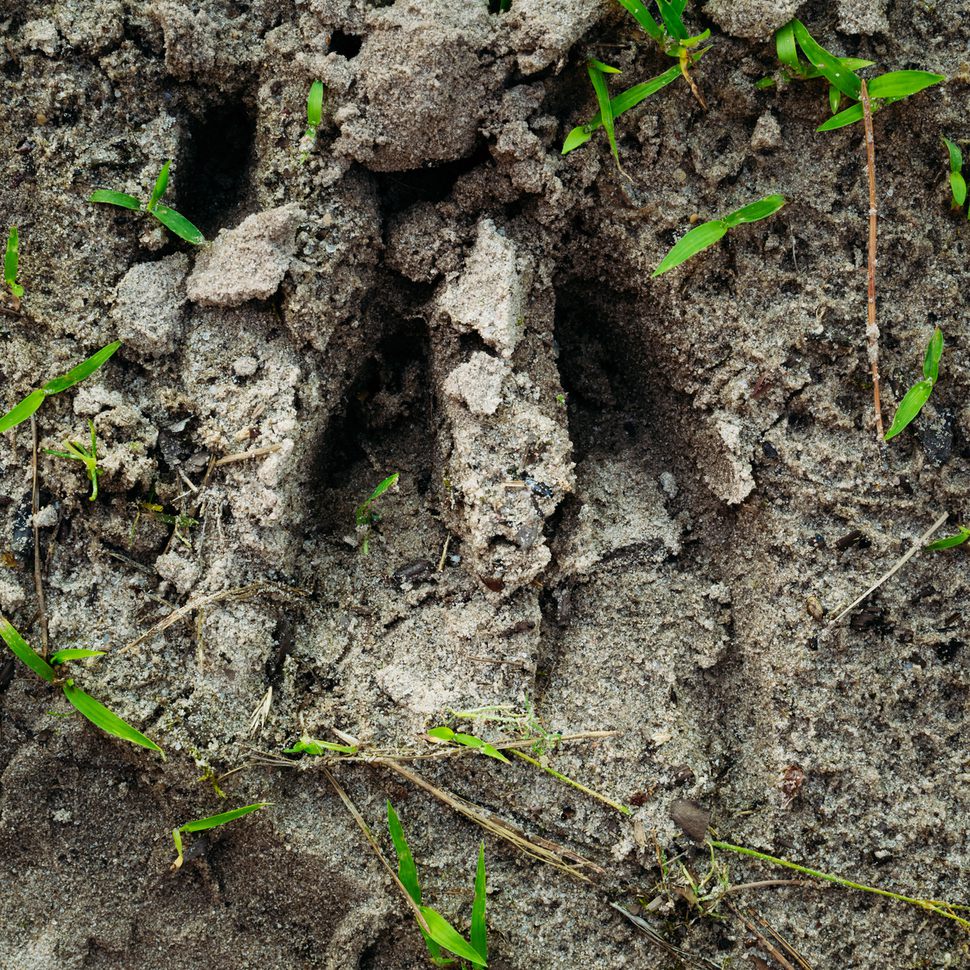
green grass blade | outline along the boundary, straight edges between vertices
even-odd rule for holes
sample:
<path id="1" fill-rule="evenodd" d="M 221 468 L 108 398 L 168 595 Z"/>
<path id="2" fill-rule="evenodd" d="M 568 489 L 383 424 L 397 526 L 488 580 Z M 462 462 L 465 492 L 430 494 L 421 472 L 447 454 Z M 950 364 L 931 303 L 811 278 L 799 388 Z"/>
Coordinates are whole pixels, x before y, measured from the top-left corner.
<path id="1" fill-rule="evenodd" d="M 652 275 L 656 277 L 681 264 L 696 254 L 718 242 L 726 233 L 728 228 L 725 222 L 720 219 L 700 225 L 691 230 L 675 244 L 665 256 Z"/>
<path id="2" fill-rule="evenodd" d="M 399 473 L 396 472 L 390 475 L 377 485 L 366 502 L 371 503 L 384 494 L 389 489 L 395 485 L 399 478 Z"/>
<path id="3" fill-rule="evenodd" d="M 964 544 L 970 537 L 970 528 L 961 526 L 959 532 L 931 543 L 925 546 L 926 550 L 936 551 L 955 547 Z"/>
<path id="4" fill-rule="evenodd" d="M 80 648 L 70 648 L 57 651 L 48 658 L 51 665 L 55 665 L 79 659 L 105 655 L 106 651 Z"/>
<path id="5" fill-rule="evenodd" d="M 5 282 L 15 297 L 19 298 L 24 295 L 24 288 L 16 282 L 19 266 L 19 234 L 17 226 L 10 226 L 4 257 L 4 278 Z"/>
<path id="6" fill-rule="evenodd" d="M 663 22 L 669 35 L 677 40 L 684 40 L 688 39 L 688 33 L 683 23 L 681 12 L 683 8 L 670 0 L 656 0 L 657 5 Z"/>
<path id="7" fill-rule="evenodd" d="M 925 71 L 915 70 L 905 70 L 884 74 L 872 79 L 868 84 L 868 90 L 871 98 L 888 98 L 901 99 L 909 96 L 945 80 L 945 76 Z"/>
<path id="8" fill-rule="evenodd" d="M 454 731 L 450 728 L 445 726 L 438 726 L 427 731 L 428 736 L 441 740 L 448 741 L 453 740 L 456 736 Z"/>
<path id="9" fill-rule="evenodd" d="M 267 807 L 272 803 L 259 802 L 201 819 L 191 821 L 179 826 L 178 831 L 185 833 L 204 831 L 224 825 L 244 816 Z"/>
<path id="10" fill-rule="evenodd" d="M 861 94 L 861 80 L 843 65 L 841 59 L 833 55 L 817 43 L 800 20 L 796 19 L 792 21 L 795 39 L 810 62 L 829 82 L 853 100 L 859 101 Z"/>
<path id="11" fill-rule="evenodd" d="M 72 387 L 89 377 L 101 367 L 121 346 L 122 341 L 116 341 L 101 349 L 65 374 L 48 382 L 42 387 L 42 392 L 47 395 L 57 394 Z"/>
<path id="12" fill-rule="evenodd" d="M 458 733 L 454 735 L 454 741 L 459 744 L 481 751 L 483 754 L 505 763 L 510 763 L 508 758 L 492 745 L 484 741 L 476 736 Z"/>
<path id="13" fill-rule="evenodd" d="M 162 204 L 157 204 L 151 213 L 171 231 L 184 240 L 194 245 L 201 245 L 206 241 L 202 232 L 187 219 L 176 211 Z"/>
<path id="14" fill-rule="evenodd" d="M 729 229 L 738 225 L 759 221 L 773 214 L 785 205 L 786 200 L 782 195 L 776 194 L 764 198 L 754 203 L 742 207 L 726 216 L 723 220 Z"/>
<path id="15" fill-rule="evenodd" d="M 177 857 L 171 868 L 174 870 L 181 868 L 184 860 L 183 841 L 178 829 L 173 829 L 172 834 L 173 841 L 177 852 Z"/>
<path id="16" fill-rule="evenodd" d="M 790 22 L 776 31 L 776 50 L 779 61 L 793 73 L 800 76 L 804 73 L 805 67 L 799 59 L 794 34 L 794 24 Z"/>
<path id="17" fill-rule="evenodd" d="M 471 944 L 463 938 L 453 926 L 438 913 L 430 907 L 420 906 L 420 910 L 428 925 L 431 940 L 447 951 L 451 952 L 477 966 L 486 967 L 487 962 Z"/>
<path id="18" fill-rule="evenodd" d="M 949 176 L 951 191 L 955 207 L 960 208 L 966 200 L 967 196 L 967 185 L 963 175 L 959 172 L 951 172 Z"/>
<path id="19" fill-rule="evenodd" d="M 163 166 L 153 188 L 150 199 L 146 207 L 149 212 L 153 211 L 167 189 L 169 177 L 169 171 L 172 160 L 168 160 Z"/>
<path id="20" fill-rule="evenodd" d="M 421 905 L 421 891 L 415 862 L 398 817 L 389 800 L 387 800 L 387 813 L 388 827 L 398 860 L 398 877 L 413 901 L 423 912 Z M 420 931 L 433 961 L 441 960 L 440 945 L 419 925 Z"/>
<path id="21" fill-rule="evenodd" d="M 603 125 L 606 131 L 612 155 L 618 167 L 620 166 L 617 145 L 615 136 L 614 119 L 612 114 L 610 97 L 604 74 L 598 61 L 592 60 L 587 65 L 588 74 L 595 92 Z"/>
<path id="22" fill-rule="evenodd" d="M 12 652 L 28 667 L 36 674 L 44 680 L 52 684 L 56 680 L 56 675 L 51 665 L 32 649 L 8 620 L 0 614 L 0 635 Z"/>
<path id="23" fill-rule="evenodd" d="M 863 108 L 861 104 L 855 104 L 850 107 L 838 113 L 830 118 L 816 129 L 817 132 L 822 132 L 835 130 L 862 120 L 863 116 Z M 877 111 L 879 106 L 876 104 L 871 104 L 873 114 Z"/>
<path id="24" fill-rule="evenodd" d="M 100 203 L 116 205 L 131 210 L 140 211 L 142 207 L 141 201 L 127 194 L 109 190 L 95 190 L 87 201 L 94 203 Z"/>
<path id="25" fill-rule="evenodd" d="M 682 76 L 680 65 L 675 65 L 659 76 L 625 90 L 613 98 L 610 103 L 612 115 L 614 119 L 671 83 Z M 589 122 L 572 130 L 567 136 L 561 154 L 566 154 L 588 141 L 597 128 L 602 125 L 602 115 L 598 112 Z"/>
<path id="26" fill-rule="evenodd" d="M 307 123 L 310 128 L 315 129 L 321 124 L 323 108 L 324 88 L 323 82 L 319 80 L 315 80 L 311 85 L 307 100 Z"/>
<path id="27" fill-rule="evenodd" d="M 641 27 L 654 41 L 663 46 L 664 42 L 664 34 L 662 29 L 647 9 L 642 0 L 617 0 L 633 17 Z"/>
<path id="28" fill-rule="evenodd" d="M 828 93 L 830 112 L 834 115 L 838 112 L 842 96 L 840 91 L 832 85 L 829 85 Z"/>
<path id="29" fill-rule="evenodd" d="M 470 942 L 473 948 L 479 953 L 483 960 L 487 960 L 487 941 L 486 908 L 487 897 L 486 872 L 484 853 L 484 843 L 480 842 L 475 883 L 475 891 L 471 917 Z"/>
<path id="30" fill-rule="evenodd" d="M 37 410 L 43 402 L 46 396 L 41 388 L 31 393 L 0 418 L 0 433 L 6 432 L 31 417 Z"/>
<path id="31" fill-rule="evenodd" d="M 927 378 L 916 383 L 906 394 L 898 407 L 891 426 L 884 436 L 885 441 L 891 440 L 909 425 L 919 413 L 931 394 L 934 385 L 933 381 Z"/>
<path id="32" fill-rule="evenodd" d="M 950 173 L 961 173 L 963 162 L 962 152 L 957 144 L 942 136 L 942 140 L 947 148 L 949 156 Z"/>
<path id="33" fill-rule="evenodd" d="M 939 365 L 943 350 L 944 342 L 942 331 L 939 327 L 936 327 L 927 346 L 923 367 L 924 378 L 928 379 L 935 383 L 938 379 Z"/>
<path id="34" fill-rule="evenodd" d="M 135 729 L 122 719 L 82 690 L 74 685 L 73 680 L 67 680 L 63 686 L 64 693 L 70 703 L 85 717 L 101 730 L 122 740 L 162 753 L 162 749 L 157 744 Z"/>

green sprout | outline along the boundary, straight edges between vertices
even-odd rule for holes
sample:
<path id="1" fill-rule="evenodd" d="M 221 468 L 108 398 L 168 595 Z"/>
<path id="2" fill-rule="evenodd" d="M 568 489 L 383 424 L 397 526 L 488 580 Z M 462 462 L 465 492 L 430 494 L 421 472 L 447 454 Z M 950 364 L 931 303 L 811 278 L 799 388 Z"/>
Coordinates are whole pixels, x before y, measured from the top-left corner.
<path id="1" fill-rule="evenodd" d="M 508 758 L 492 745 L 473 735 L 458 733 L 446 726 L 438 726 L 427 731 L 428 736 L 437 740 L 445 742 L 452 742 L 459 745 L 478 750 L 483 754 L 507 764 L 510 763 Z"/>
<path id="2" fill-rule="evenodd" d="M 305 754 L 313 756 L 321 756 L 329 753 L 355 755 L 359 749 L 359 745 L 349 745 L 317 740 L 308 737 L 304 737 L 289 748 L 283 749 L 283 754 Z"/>
<path id="3" fill-rule="evenodd" d="M 380 520 L 381 516 L 373 507 L 374 503 L 386 492 L 396 484 L 400 474 L 396 472 L 390 475 L 377 485 L 371 494 L 355 511 L 355 522 L 357 529 L 363 533 L 361 552 L 364 556 L 369 555 L 370 540 L 374 527 Z"/>
<path id="4" fill-rule="evenodd" d="M 782 195 L 772 195 L 734 211 L 723 218 L 704 223 L 687 232 L 667 253 L 652 275 L 656 277 L 679 265 L 699 252 L 715 244 L 731 229 L 741 224 L 759 221 L 768 217 L 780 209 L 786 201 Z"/>
<path id="5" fill-rule="evenodd" d="M 782 65 L 781 73 L 787 80 L 808 80 L 824 76 L 820 70 L 811 64 L 803 62 L 799 56 L 794 33 L 794 22 L 790 22 L 776 32 L 776 49 L 778 58 Z M 858 58 L 836 58 L 841 68 L 849 72 L 853 72 L 862 68 L 872 66 L 874 62 Z M 829 103 L 832 115 L 838 111 L 842 93 L 837 85 L 829 84 Z M 761 89 L 772 87 L 775 83 L 774 77 L 766 77 L 755 83 L 755 87 Z"/>
<path id="6" fill-rule="evenodd" d="M 40 388 L 33 391 L 0 418 L 0 433 L 6 432 L 31 417 L 38 409 L 47 397 L 63 392 L 84 380 L 100 368 L 121 346 L 120 340 L 106 346 L 65 374 L 48 382 Z"/>
<path id="7" fill-rule="evenodd" d="M 95 190 L 87 201 L 94 203 L 101 203 L 114 205 L 131 210 L 148 212 L 179 237 L 195 246 L 205 242 L 205 238 L 201 231 L 178 212 L 164 205 L 160 201 L 167 188 L 171 159 L 163 165 L 147 203 L 143 206 L 140 200 L 127 194 L 110 190 Z"/>
<path id="8" fill-rule="evenodd" d="M 967 199 L 967 183 L 962 173 L 963 161 L 962 152 L 958 145 L 943 136 L 942 139 L 948 150 L 950 171 L 949 179 L 951 190 L 952 208 L 958 210 L 962 208 Z M 968 219 L 970 219 L 970 207 L 968 207 Z"/>
<path id="9" fill-rule="evenodd" d="M 19 262 L 19 235 L 17 226 L 10 226 L 4 257 L 4 281 L 13 296 L 18 300 L 24 296 L 24 288 L 17 281 Z"/>
<path id="10" fill-rule="evenodd" d="M 301 149 L 300 162 L 305 162 L 315 145 L 317 134 L 317 130 L 322 121 L 323 113 L 324 87 L 323 81 L 315 80 L 311 85 L 308 95 L 306 108 L 307 118 L 307 127 L 300 144 Z"/>
<path id="11" fill-rule="evenodd" d="M 177 857 L 171 867 L 172 871 L 180 869 L 184 861 L 182 833 L 187 833 L 204 831 L 224 825 L 253 812 L 263 809 L 271 804 L 267 802 L 259 802 L 201 819 L 188 822 L 172 830 L 172 837 L 177 853 Z"/>
<path id="12" fill-rule="evenodd" d="M 76 441 L 68 441 L 64 443 L 65 451 L 57 451 L 45 448 L 46 453 L 53 456 L 80 461 L 84 463 L 87 475 L 92 484 L 92 493 L 90 497 L 90 501 L 96 500 L 98 495 L 98 478 L 100 471 L 97 462 L 96 439 L 96 430 L 92 420 L 88 419 L 91 436 L 91 444 L 89 450 Z"/>
<path id="13" fill-rule="evenodd" d="M 925 550 L 935 551 L 953 548 L 961 545 L 970 539 L 970 528 L 960 525 L 957 533 L 940 539 L 925 546 Z"/>
<path id="14" fill-rule="evenodd" d="M 939 363 L 943 350 L 944 339 L 941 329 L 937 327 L 928 343 L 923 366 L 923 378 L 911 387 L 899 404 L 891 426 L 884 436 L 884 441 L 889 441 L 907 427 L 920 412 L 928 399 L 938 378 Z"/>
<path id="15" fill-rule="evenodd" d="M 619 165 L 614 129 L 615 119 L 680 77 L 685 79 L 699 103 L 706 108 L 704 101 L 688 70 L 709 48 L 697 49 L 698 45 L 710 36 L 710 30 L 690 37 L 682 19 L 687 0 L 656 0 L 661 24 L 652 16 L 642 0 L 618 0 L 640 26 L 660 47 L 664 53 L 676 59 L 678 63 L 659 76 L 625 90 L 612 99 L 608 98 L 605 74 L 620 73 L 617 69 L 591 59 L 587 67 L 600 110 L 590 121 L 571 130 L 566 137 L 560 154 L 564 155 L 585 144 L 599 127 L 605 127 L 613 155 Z"/>
<path id="16" fill-rule="evenodd" d="M 487 933 L 485 916 L 486 902 L 486 874 L 483 842 L 479 847 L 469 941 L 465 939 L 448 921 L 432 908 L 421 904 L 422 895 L 415 863 L 396 812 L 388 800 L 387 805 L 388 827 L 398 860 L 398 877 L 424 921 L 424 926 L 419 921 L 419 928 L 433 963 L 440 966 L 453 962 L 441 954 L 443 949 L 476 966 L 487 967 Z"/>
<path id="17" fill-rule="evenodd" d="M 58 670 L 62 664 L 79 659 L 104 655 L 104 651 L 74 648 L 57 651 L 47 660 L 31 648 L 9 621 L 0 614 L 0 636 L 15 655 L 39 677 L 54 686 L 60 686 L 70 704 L 97 727 L 106 733 L 125 741 L 159 752 L 164 760 L 164 754 L 158 745 L 75 685 L 73 678 L 61 676 Z"/>
<path id="18" fill-rule="evenodd" d="M 833 112 L 837 111 L 842 95 L 857 103 L 837 113 L 818 127 L 816 131 L 831 131 L 862 120 L 864 116 L 862 101 L 862 82 L 854 71 L 871 64 L 852 58 L 838 58 L 818 44 L 801 21 L 796 18 L 777 32 L 776 41 L 779 59 L 789 74 L 798 78 L 824 77 L 830 84 L 829 102 Z M 878 76 L 869 81 L 867 87 L 872 113 L 945 80 L 944 76 L 921 70 L 903 70 Z M 799 59 L 797 48 L 801 49 L 809 63 L 805 64 Z"/>

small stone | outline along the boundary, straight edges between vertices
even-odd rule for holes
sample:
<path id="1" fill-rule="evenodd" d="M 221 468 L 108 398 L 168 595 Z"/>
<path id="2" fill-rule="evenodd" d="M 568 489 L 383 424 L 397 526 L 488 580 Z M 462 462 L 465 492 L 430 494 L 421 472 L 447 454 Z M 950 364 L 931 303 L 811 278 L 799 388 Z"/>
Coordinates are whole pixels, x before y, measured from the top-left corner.
<path id="1" fill-rule="evenodd" d="M 782 136 L 779 122 L 770 111 L 767 111 L 757 119 L 750 143 L 753 150 L 762 151 L 776 149 L 782 145 Z"/>
<path id="2" fill-rule="evenodd" d="M 692 841 L 701 843 L 705 841 L 711 818 L 711 812 L 692 800 L 682 799 L 677 799 L 671 804 L 670 815 L 672 819 Z"/>

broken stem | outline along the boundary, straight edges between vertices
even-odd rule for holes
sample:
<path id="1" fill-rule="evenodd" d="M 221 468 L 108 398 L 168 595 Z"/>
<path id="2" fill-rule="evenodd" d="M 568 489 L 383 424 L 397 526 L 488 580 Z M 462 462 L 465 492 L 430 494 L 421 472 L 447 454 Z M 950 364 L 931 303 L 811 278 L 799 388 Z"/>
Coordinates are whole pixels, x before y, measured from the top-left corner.
<path id="1" fill-rule="evenodd" d="M 879 334 L 876 311 L 876 285 L 875 280 L 877 256 L 877 213 L 874 140 L 871 108 L 866 81 L 861 81 L 861 101 L 863 108 L 869 193 L 869 213 L 867 317 L 866 331 L 868 354 L 872 378 L 876 428 L 879 444 L 884 445 L 884 430 L 881 412 L 880 393 L 880 383 L 878 363 L 878 340 Z"/>

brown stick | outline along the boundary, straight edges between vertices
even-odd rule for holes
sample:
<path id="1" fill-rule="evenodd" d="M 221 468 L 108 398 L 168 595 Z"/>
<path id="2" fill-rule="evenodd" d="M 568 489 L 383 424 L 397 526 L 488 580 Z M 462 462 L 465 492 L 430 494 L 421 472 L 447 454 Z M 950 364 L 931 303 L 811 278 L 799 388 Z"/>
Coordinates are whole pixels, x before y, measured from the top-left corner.
<path id="1" fill-rule="evenodd" d="M 37 522 L 39 507 L 38 444 L 38 436 L 36 418 L 31 415 L 32 447 L 32 521 L 34 545 L 34 578 L 35 590 L 38 603 L 39 619 L 41 634 L 41 656 L 46 659 L 49 647 L 48 622 L 42 576 L 42 560 L 40 547 L 39 528 Z"/>
<path id="2" fill-rule="evenodd" d="M 868 286 L 867 305 L 867 326 L 866 330 L 868 353 L 872 376 L 875 416 L 875 423 L 879 444 L 884 446 L 884 430 L 881 412 L 880 393 L 880 383 L 878 363 L 878 344 L 879 330 L 877 325 L 876 304 L 876 287 L 875 278 L 877 258 L 877 213 L 874 141 L 871 106 L 866 81 L 861 80 L 861 102 L 863 107 L 869 192 Z"/>

